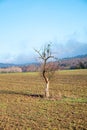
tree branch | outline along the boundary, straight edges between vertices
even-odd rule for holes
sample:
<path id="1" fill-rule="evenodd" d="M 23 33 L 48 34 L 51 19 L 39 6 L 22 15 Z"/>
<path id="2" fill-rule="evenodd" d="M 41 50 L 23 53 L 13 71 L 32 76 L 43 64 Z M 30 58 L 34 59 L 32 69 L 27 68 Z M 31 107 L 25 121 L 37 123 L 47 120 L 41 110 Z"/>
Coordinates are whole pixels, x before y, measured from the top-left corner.
<path id="1" fill-rule="evenodd" d="M 54 58 L 54 56 L 49 56 L 44 60 L 48 60 L 50 58 Z"/>
<path id="2" fill-rule="evenodd" d="M 40 58 L 44 60 L 44 58 L 38 50 L 34 49 L 38 54 L 39 54 Z"/>

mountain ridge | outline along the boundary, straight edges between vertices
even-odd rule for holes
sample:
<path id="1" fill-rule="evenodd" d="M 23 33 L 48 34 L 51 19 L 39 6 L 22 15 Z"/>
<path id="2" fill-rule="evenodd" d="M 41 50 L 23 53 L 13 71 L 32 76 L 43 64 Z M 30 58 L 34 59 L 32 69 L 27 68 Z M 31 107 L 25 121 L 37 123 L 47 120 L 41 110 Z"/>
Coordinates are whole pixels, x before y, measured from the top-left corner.
<path id="1" fill-rule="evenodd" d="M 83 54 L 85 55 L 78 55 L 74 57 L 68 57 L 60 59 L 59 60 L 60 69 L 72 69 L 79 68 L 79 66 L 78 68 L 79 64 L 81 64 L 81 61 L 83 65 L 84 63 L 87 67 L 87 54 Z M 29 63 L 22 64 L 8 63 L 0 63 L 0 68 L 5 68 L 14 67 L 18 67 L 22 68 L 23 71 L 28 71 L 26 70 L 31 71 L 36 71 L 39 66 L 40 66 L 38 62 L 31 62 Z"/>

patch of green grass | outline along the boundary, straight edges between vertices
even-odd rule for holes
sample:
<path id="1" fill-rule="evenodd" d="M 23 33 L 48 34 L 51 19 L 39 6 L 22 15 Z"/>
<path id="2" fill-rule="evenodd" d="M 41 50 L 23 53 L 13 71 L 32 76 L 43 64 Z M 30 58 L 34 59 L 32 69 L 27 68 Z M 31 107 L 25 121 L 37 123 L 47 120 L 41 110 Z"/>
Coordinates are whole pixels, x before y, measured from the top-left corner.
<path id="1" fill-rule="evenodd" d="M 6 108 L 6 104 L 4 103 L 0 103 L 0 108 Z"/>
<path id="2" fill-rule="evenodd" d="M 87 103 L 87 98 L 69 98 L 65 97 L 60 101 L 69 102 L 82 103 Z"/>

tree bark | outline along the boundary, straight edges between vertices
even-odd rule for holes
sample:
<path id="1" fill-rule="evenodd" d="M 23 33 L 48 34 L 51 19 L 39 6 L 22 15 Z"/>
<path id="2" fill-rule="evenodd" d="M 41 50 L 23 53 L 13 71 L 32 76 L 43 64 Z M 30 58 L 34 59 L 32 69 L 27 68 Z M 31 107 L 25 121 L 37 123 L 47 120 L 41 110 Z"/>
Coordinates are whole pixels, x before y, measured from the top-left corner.
<path id="1" fill-rule="evenodd" d="M 49 98 L 49 81 L 47 77 L 47 80 L 45 92 L 45 97 L 48 98 Z"/>

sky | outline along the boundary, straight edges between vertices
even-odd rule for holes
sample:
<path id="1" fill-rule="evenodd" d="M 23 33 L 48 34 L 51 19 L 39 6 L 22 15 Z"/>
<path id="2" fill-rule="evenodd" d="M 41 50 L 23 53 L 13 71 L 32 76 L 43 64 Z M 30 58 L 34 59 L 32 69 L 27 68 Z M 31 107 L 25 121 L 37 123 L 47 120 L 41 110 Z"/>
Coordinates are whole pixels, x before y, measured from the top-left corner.
<path id="1" fill-rule="evenodd" d="M 34 50 L 34 48 L 38 50 L 45 44 L 47 44 L 50 42 L 52 42 L 53 51 L 55 52 L 58 58 L 70 57 L 83 54 L 87 54 L 87 0 L 0 0 L 0 63 L 18 63 L 16 64 L 33 62 L 38 56 Z"/>

